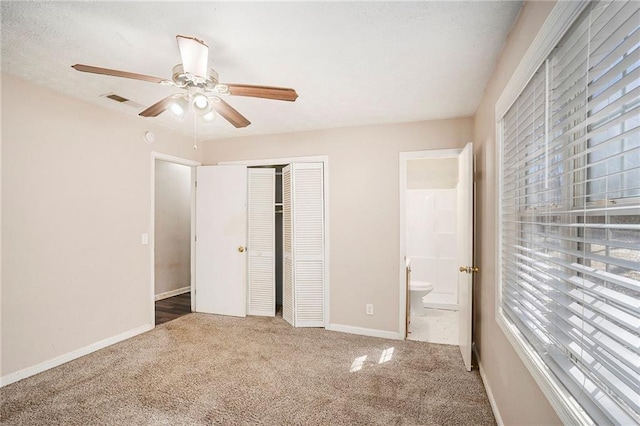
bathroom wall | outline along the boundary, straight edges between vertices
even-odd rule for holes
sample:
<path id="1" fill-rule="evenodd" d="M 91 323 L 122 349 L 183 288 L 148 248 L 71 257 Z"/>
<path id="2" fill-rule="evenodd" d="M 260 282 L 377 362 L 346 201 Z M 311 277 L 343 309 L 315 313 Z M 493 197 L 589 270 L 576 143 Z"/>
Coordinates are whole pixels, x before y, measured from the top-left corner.
<path id="1" fill-rule="evenodd" d="M 406 181 L 406 256 L 412 260 L 412 279 L 431 283 L 434 289 L 425 299 L 427 307 L 434 307 L 456 309 L 458 304 L 457 289 L 458 272 L 456 227 L 457 205 L 458 157 L 434 158 L 429 156 L 407 160 Z"/>
<path id="2" fill-rule="evenodd" d="M 456 209 L 457 203 L 456 188 L 451 188 L 441 189 L 409 189 L 406 193 L 406 209 L 407 221 L 406 252 L 412 263 L 412 279 L 430 282 L 433 286 L 433 291 L 425 298 L 425 303 L 451 308 L 457 306 L 457 280 L 458 276 L 457 267 Z"/>

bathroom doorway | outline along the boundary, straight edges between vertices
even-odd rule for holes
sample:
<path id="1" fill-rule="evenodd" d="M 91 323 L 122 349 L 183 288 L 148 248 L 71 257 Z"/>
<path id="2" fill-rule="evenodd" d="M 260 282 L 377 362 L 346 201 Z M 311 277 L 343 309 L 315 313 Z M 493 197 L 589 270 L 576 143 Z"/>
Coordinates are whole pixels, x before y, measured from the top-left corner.
<path id="1" fill-rule="evenodd" d="M 433 343 L 459 345 L 466 365 L 470 370 L 471 328 L 471 281 L 472 225 L 473 211 L 471 202 L 473 195 L 472 172 L 472 145 L 468 144 L 464 149 L 426 151 L 400 153 L 400 292 L 402 301 L 400 322 L 404 324 L 406 339 Z"/>

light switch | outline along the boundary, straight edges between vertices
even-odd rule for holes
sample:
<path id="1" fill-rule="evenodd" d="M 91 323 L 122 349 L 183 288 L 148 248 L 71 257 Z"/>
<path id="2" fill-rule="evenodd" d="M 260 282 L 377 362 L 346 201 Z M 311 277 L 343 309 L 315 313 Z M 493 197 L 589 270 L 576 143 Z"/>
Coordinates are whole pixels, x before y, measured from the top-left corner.
<path id="1" fill-rule="evenodd" d="M 149 238 L 148 233 L 143 233 L 141 237 L 141 244 L 144 245 L 148 245 L 149 241 Z"/>

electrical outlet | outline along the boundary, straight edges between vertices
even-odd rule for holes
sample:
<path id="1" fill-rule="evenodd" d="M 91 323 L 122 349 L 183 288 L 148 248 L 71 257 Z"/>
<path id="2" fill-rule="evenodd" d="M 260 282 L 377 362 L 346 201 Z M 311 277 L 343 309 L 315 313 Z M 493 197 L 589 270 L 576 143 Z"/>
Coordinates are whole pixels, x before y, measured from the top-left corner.
<path id="1" fill-rule="evenodd" d="M 366 315 L 374 315 L 373 304 L 366 304 Z"/>

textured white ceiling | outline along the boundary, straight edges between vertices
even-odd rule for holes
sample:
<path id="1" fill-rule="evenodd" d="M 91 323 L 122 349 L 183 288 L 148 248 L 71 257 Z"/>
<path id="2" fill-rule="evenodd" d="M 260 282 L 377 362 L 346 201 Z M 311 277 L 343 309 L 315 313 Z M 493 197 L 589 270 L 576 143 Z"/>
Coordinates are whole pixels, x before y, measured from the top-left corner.
<path id="1" fill-rule="evenodd" d="M 209 57 L 222 82 L 294 87 L 300 96 L 295 103 L 231 96 L 224 99 L 253 123 L 245 129 L 237 129 L 221 118 L 209 125 L 197 125 L 198 138 L 215 138 L 278 133 L 361 125 L 469 116 L 475 112 L 506 36 L 521 7 L 521 1 L 400 2 L 12 2 L 2 1 L 2 71 L 105 107 L 190 134 L 194 132 L 194 120 L 188 117 L 180 121 L 168 111 L 156 118 L 143 118 L 136 115 L 146 107 L 179 90 L 145 82 L 77 72 L 70 67 L 78 63 L 170 78 L 172 66 L 180 62 L 175 35 L 181 34 L 199 37 L 209 44 Z M 99 96 L 114 92 L 141 105 L 137 108 L 117 103 Z"/>

